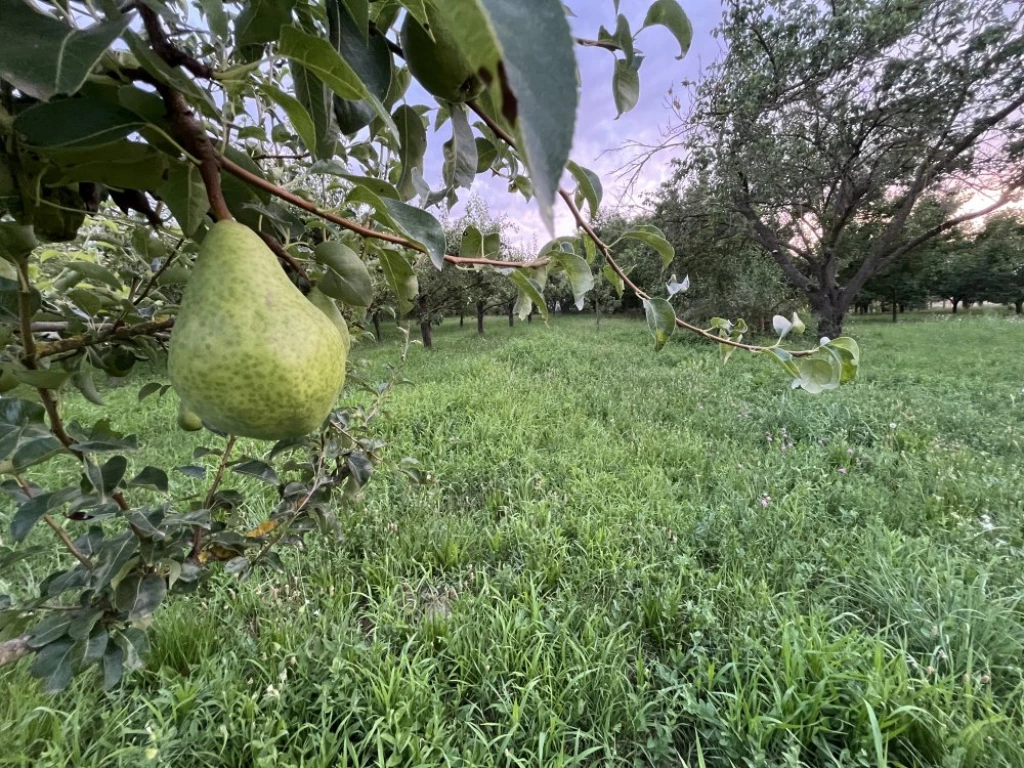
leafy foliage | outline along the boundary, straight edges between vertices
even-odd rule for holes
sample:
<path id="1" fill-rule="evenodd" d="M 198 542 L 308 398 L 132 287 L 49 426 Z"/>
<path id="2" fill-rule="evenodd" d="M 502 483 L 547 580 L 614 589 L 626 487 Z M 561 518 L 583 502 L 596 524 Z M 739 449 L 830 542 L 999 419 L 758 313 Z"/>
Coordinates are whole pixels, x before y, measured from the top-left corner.
<path id="1" fill-rule="evenodd" d="M 215 222 L 233 219 L 259 234 L 298 290 L 339 301 L 359 343 L 361 328 L 389 313 L 401 319 L 414 310 L 426 330 L 443 311 L 475 305 L 479 317 L 495 301 L 528 318 L 534 309 L 546 317 L 548 279 L 567 285 L 580 306 L 598 281 L 620 295 L 626 287 L 656 308 L 656 347 L 679 326 L 730 346 L 740 343 L 678 320 L 666 299 L 645 294 L 614 261 L 619 241 L 653 248 L 667 268 L 675 251 L 660 229 L 641 221 L 608 246 L 577 207 L 597 219 L 604 191 L 598 176 L 568 159 L 578 101 L 574 38 L 559 0 L 460 0 L 451 3 L 282 0 L 198 3 L 198 11 L 160 2 L 90 4 L 9 0 L 0 33 L 0 368 L 0 471 L 9 478 L 2 487 L 15 504 L 11 536 L 20 543 L 48 536 L 59 556 L 35 595 L 4 602 L 2 633 L 19 651 L 36 653 L 32 669 L 52 691 L 67 685 L 74 673 L 100 667 L 107 688 L 146 662 L 147 628 L 163 604 L 221 574 L 240 579 L 259 568 L 281 568 L 284 546 L 303 546 L 314 532 L 337 544 L 341 510 L 350 511 L 385 455 L 376 422 L 400 374 L 376 384 L 351 371 L 345 401 L 312 434 L 265 448 L 207 430 L 191 456 L 134 467 L 132 459 L 161 429 L 150 423 L 142 435 L 124 433 L 125 414 L 69 421 L 63 401 L 73 387 L 94 404 L 138 367 L 158 373 L 203 242 Z M 511 253 L 498 228 L 469 223 L 447 234 L 433 208 L 453 204 L 479 173 L 496 174 L 536 203 L 549 226 L 559 197 L 578 221 L 576 233 L 549 242 L 536 254 Z M 616 30 L 581 44 L 606 49 L 616 58 L 614 94 L 620 113 L 636 105 L 642 61 L 628 20 L 620 14 Z M 686 52 L 692 31 L 676 0 L 656 0 L 640 28 L 664 26 Z M 436 94 L 435 74 L 468 62 L 470 78 L 433 104 L 416 104 L 406 95 L 413 79 Z M 433 191 L 422 177 L 429 124 L 446 135 L 443 187 Z M 259 522 L 245 519 L 255 497 L 227 486 L 234 475 L 254 479 L 271 494 Z M 138 402 L 177 398 L 160 378 L 139 389 Z M 413 482 L 427 477 L 407 459 L 395 465 Z M 432 29 L 424 40 L 396 34 L 414 23 Z M 202 423 L 182 402 L 178 422 L 190 429 Z M 801 360 L 829 354 L 827 347 L 793 352 Z M 817 375 L 798 380 L 807 390 L 824 389 Z M 575 181 L 573 191 L 558 187 L 566 167 Z M 358 390 L 370 400 L 352 406 Z"/>

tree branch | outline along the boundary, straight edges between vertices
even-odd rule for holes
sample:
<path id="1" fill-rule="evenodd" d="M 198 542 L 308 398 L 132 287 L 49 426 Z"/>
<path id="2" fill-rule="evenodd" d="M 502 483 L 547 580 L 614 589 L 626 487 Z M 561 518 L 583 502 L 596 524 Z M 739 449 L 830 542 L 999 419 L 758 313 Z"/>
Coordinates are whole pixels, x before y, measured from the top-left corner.
<path id="1" fill-rule="evenodd" d="M 30 635 L 26 635 L 0 642 L 0 667 L 10 664 L 27 655 L 34 651 L 29 644 Z"/>
<path id="2" fill-rule="evenodd" d="M 219 156 L 220 165 L 224 170 L 251 185 L 257 187 L 310 213 L 366 238 L 377 239 L 399 245 L 421 253 L 426 253 L 426 249 L 421 245 L 404 237 L 376 230 L 346 218 L 321 209 L 316 205 L 245 169 L 223 156 Z M 482 265 L 504 268 L 526 268 L 539 267 L 549 263 L 549 258 L 527 262 L 514 262 L 480 258 L 458 257 L 446 254 L 444 258 L 449 264 Z"/>
<path id="3" fill-rule="evenodd" d="M 167 63 L 173 67 L 183 67 L 196 77 L 211 80 L 216 79 L 213 69 L 197 60 L 171 43 L 168 37 L 161 26 L 157 14 L 144 2 L 139 2 L 134 5 L 138 10 L 153 50 Z"/>
<path id="4" fill-rule="evenodd" d="M 89 347 L 108 341 L 125 340 L 139 336 L 151 336 L 161 331 L 170 329 L 174 324 L 174 318 L 168 318 L 163 320 L 145 322 L 100 332 L 83 334 L 40 345 L 36 348 L 36 358 L 42 358 Z"/>

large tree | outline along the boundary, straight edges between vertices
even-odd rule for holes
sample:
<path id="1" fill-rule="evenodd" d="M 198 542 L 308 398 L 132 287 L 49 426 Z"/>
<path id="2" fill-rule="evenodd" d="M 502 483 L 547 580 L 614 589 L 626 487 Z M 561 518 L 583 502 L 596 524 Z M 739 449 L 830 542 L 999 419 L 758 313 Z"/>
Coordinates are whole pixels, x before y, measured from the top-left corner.
<path id="1" fill-rule="evenodd" d="M 721 205 L 743 216 L 751 233 L 793 285 L 804 291 L 819 320 L 821 334 L 838 335 L 845 313 L 868 280 L 926 242 L 965 221 L 985 215 L 1010 202 L 1024 184 L 1024 6 L 1002 0 L 732 0 L 718 32 L 728 51 L 695 88 L 694 109 L 669 142 L 687 149 L 676 180 L 683 185 L 706 173 Z M 982 190 L 987 196 L 910 239 L 901 237 L 908 219 L 924 196 L 947 189 Z M 879 221 L 880 228 L 858 270 L 840 281 L 847 230 L 854 221 Z"/>

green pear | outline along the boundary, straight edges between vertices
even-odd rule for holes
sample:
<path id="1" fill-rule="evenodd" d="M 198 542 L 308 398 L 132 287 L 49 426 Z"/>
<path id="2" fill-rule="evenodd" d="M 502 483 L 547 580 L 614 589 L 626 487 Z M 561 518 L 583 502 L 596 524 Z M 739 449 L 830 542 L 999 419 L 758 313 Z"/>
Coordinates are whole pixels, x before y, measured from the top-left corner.
<path id="1" fill-rule="evenodd" d="M 460 39 L 446 25 L 444 19 L 437 17 L 443 12 L 439 9 L 431 18 L 430 33 L 409 13 L 400 32 L 401 43 L 409 70 L 426 91 L 444 101 L 465 102 L 477 97 L 484 88 L 484 83 L 473 69 L 472 65 L 460 51 Z"/>
<path id="2" fill-rule="evenodd" d="M 179 403 L 177 423 L 182 430 L 192 432 L 200 430 L 204 427 L 201 418 L 194 412 L 187 407 L 183 401 Z"/>
<path id="3" fill-rule="evenodd" d="M 184 293 L 170 342 L 169 367 L 171 382 L 181 398 L 210 427 L 233 435 L 275 440 L 302 436 L 317 428 L 328 415 L 344 383 L 346 354 L 343 340 L 336 326 L 289 281 L 272 253 L 254 231 L 232 220 L 215 223 L 203 240 L 199 255 Z"/>
<path id="4" fill-rule="evenodd" d="M 337 328 L 342 337 L 346 358 L 351 346 L 351 339 L 347 323 L 333 299 L 314 286 L 307 296 L 308 300 L 325 314 Z"/>

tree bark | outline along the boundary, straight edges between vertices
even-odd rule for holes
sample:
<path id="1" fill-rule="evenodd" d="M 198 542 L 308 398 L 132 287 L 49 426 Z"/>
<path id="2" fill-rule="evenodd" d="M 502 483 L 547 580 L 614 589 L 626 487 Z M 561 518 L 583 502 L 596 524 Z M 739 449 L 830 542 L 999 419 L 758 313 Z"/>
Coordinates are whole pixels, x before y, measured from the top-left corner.
<path id="1" fill-rule="evenodd" d="M 1 642 L 0 643 L 0 667 L 18 660 L 20 658 L 32 652 L 28 642 L 29 636 L 26 635 Z"/>
<path id="2" fill-rule="evenodd" d="M 513 315 L 514 308 L 514 304 L 509 304 L 508 309 L 508 321 L 509 327 L 513 327 L 514 323 L 514 313 Z"/>
<path id="3" fill-rule="evenodd" d="M 432 349 L 432 325 L 428 318 L 427 320 L 421 320 L 420 325 L 421 335 L 424 348 L 428 349 Z"/>
<path id="4" fill-rule="evenodd" d="M 842 336 L 842 327 L 847 307 L 838 295 L 817 293 L 811 296 L 812 307 L 819 320 L 817 331 L 819 336 L 826 336 L 830 338 L 836 338 Z"/>
<path id="5" fill-rule="evenodd" d="M 1024 314 L 1024 298 L 1020 298 L 1014 301 L 1015 310 L 1015 314 L 1019 315 Z"/>
<path id="6" fill-rule="evenodd" d="M 531 308 L 531 312 L 528 314 L 527 319 L 528 324 L 532 323 L 533 311 Z"/>
<path id="7" fill-rule="evenodd" d="M 897 314 L 898 309 L 897 300 L 897 293 L 894 288 L 892 299 L 892 322 L 895 323 L 898 321 Z"/>
<path id="8" fill-rule="evenodd" d="M 480 336 L 484 334 L 484 302 L 479 300 L 476 304 L 477 332 Z"/>
<path id="9" fill-rule="evenodd" d="M 952 307 L 952 313 L 957 315 L 958 309 L 958 305 L 960 302 L 959 298 L 954 297 L 951 301 Z"/>
<path id="10" fill-rule="evenodd" d="M 380 312 L 374 312 L 372 316 L 372 321 L 373 323 L 375 336 L 378 343 L 382 341 L 382 333 L 380 319 Z"/>
<path id="11" fill-rule="evenodd" d="M 464 315 L 461 311 L 459 317 L 459 324 L 460 328 L 464 326 Z"/>

